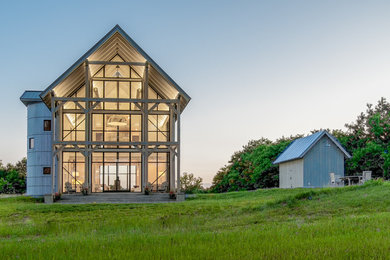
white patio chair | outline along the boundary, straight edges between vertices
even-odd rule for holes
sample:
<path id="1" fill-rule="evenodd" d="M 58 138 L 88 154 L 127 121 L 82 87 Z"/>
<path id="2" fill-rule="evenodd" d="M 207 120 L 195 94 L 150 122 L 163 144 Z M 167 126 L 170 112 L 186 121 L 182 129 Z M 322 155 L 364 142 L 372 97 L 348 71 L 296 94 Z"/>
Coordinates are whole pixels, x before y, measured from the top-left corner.
<path id="1" fill-rule="evenodd" d="M 336 182 L 335 173 L 330 173 L 330 180 L 331 186 L 335 186 L 336 184 Z"/>
<path id="2" fill-rule="evenodd" d="M 372 179 L 372 171 L 363 171 L 362 176 L 362 183 L 366 183 L 364 182 L 368 181 Z"/>

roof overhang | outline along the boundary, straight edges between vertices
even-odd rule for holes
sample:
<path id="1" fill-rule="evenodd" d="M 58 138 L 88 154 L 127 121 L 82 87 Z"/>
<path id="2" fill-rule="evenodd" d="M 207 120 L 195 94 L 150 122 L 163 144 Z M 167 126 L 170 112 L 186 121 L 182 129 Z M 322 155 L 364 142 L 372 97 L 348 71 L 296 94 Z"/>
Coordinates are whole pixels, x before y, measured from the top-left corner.
<path id="1" fill-rule="evenodd" d="M 85 71 L 84 67 L 87 61 L 108 61 L 117 54 L 127 61 L 143 63 L 148 63 L 150 67 L 148 77 L 149 85 L 153 87 L 167 99 L 180 99 L 181 109 L 182 112 L 191 99 L 187 93 L 151 58 L 125 31 L 118 25 L 117 25 L 109 32 L 59 77 L 39 95 L 49 108 L 51 107 L 51 95 L 60 96 L 65 96 L 70 94 L 77 88 L 85 83 Z M 134 69 L 141 75 L 143 75 L 145 66 L 134 66 Z M 90 71 L 92 75 L 99 70 L 99 65 L 90 65 Z"/>

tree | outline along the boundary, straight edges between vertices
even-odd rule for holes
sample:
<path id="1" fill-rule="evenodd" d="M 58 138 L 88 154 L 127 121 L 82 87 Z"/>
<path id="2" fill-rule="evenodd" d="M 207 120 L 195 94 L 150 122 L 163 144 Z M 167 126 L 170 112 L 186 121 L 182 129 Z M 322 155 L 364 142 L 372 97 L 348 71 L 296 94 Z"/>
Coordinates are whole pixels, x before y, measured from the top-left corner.
<path id="1" fill-rule="evenodd" d="M 180 178 L 181 190 L 188 194 L 190 194 L 198 192 L 203 190 L 204 189 L 202 186 L 203 179 L 200 177 L 195 177 L 194 174 L 184 172 L 182 176 Z"/>
<path id="2" fill-rule="evenodd" d="M 251 190 L 259 188 L 268 188 L 278 186 L 279 180 L 278 166 L 271 164 L 276 158 L 295 138 L 302 137 L 302 135 L 296 135 L 298 136 L 283 137 L 273 142 L 268 139 L 264 138 L 249 141 L 247 145 L 244 145 L 242 150 L 234 153 L 229 161 L 229 164 L 221 168 L 217 173 L 213 180 L 213 185 L 209 188 L 213 192 L 221 192 L 243 190 Z"/>
<path id="3" fill-rule="evenodd" d="M 372 104 L 367 104 L 366 111 L 361 113 L 354 122 L 345 125 L 347 129 L 347 135 L 339 141 L 353 154 L 352 158 L 346 162 L 346 172 L 349 174 L 353 174 L 361 172 L 365 170 L 370 170 L 373 172 L 373 176 L 389 178 L 390 170 L 390 157 L 388 153 L 390 144 L 390 104 L 383 96 L 374 107 Z"/>
<path id="4" fill-rule="evenodd" d="M 19 161 L 14 165 L 9 163 L 5 166 L 0 162 L 0 193 L 24 193 L 26 189 L 26 165 L 27 161 L 24 157 L 21 161 Z"/>

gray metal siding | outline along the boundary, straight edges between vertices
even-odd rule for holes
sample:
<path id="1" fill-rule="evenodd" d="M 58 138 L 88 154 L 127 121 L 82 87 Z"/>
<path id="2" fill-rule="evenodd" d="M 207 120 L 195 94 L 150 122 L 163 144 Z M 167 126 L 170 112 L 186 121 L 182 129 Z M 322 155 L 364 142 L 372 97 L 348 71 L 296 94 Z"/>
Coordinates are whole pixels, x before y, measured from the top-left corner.
<path id="1" fill-rule="evenodd" d="M 54 172 L 53 166 L 50 175 L 43 175 L 43 167 L 51 167 L 52 161 L 51 162 L 52 142 L 52 131 L 44 131 L 43 126 L 43 120 L 51 120 L 51 114 L 46 105 L 42 102 L 34 103 L 28 104 L 27 109 L 27 195 L 34 196 L 41 196 L 45 194 L 51 193 L 51 179 Z M 30 138 L 34 138 L 34 148 L 30 150 L 28 146 Z"/>
<path id="2" fill-rule="evenodd" d="M 329 137 L 323 136 L 310 150 L 304 157 L 304 187 L 323 187 L 330 186 L 330 173 L 334 173 L 339 176 L 344 176 L 344 153 L 331 141 Z"/>

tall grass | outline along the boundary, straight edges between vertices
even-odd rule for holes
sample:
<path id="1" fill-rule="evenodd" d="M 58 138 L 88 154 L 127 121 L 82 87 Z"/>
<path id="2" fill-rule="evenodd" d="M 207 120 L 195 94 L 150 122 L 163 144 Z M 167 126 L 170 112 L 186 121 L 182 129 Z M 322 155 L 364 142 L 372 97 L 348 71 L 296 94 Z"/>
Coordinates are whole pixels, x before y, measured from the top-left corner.
<path id="1" fill-rule="evenodd" d="M 193 199 L 180 203 L 156 204 L 132 204 L 46 205 L 29 198 L 16 198 L 0 199 L 0 259 L 30 258 L 39 259 L 67 259 L 71 258 L 102 259 L 111 258 L 150 259 L 267 259 L 362 258 L 387 258 L 390 247 L 390 185 L 385 182 L 374 181 L 361 186 L 323 189 L 273 189 L 248 192 L 235 192 L 223 194 L 203 194 Z"/>

